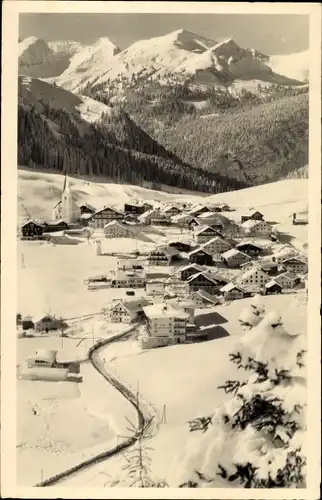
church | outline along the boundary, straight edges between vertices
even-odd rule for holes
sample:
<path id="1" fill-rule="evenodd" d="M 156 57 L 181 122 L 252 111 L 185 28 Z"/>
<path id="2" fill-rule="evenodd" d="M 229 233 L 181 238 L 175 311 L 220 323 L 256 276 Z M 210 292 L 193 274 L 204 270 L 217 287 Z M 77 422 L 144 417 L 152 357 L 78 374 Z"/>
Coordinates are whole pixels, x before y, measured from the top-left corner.
<path id="1" fill-rule="evenodd" d="M 77 204 L 73 195 L 70 184 L 69 179 L 66 172 L 63 189 L 62 196 L 61 200 L 56 204 L 53 210 L 53 220 L 61 220 L 72 223 L 76 222 L 80 220 L 81 212 L 80 208 Z"/>

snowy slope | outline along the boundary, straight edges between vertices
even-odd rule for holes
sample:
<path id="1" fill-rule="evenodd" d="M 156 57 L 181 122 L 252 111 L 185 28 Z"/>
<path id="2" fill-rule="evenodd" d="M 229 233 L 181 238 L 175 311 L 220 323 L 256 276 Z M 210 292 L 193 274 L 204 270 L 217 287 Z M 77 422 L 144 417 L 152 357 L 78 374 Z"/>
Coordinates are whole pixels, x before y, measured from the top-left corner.
<path id="1" fill-rule="evenodd" d="M 99 182 L 91 182 L 81 179 L 71 178 L 71 184 L 77 203 L 87 202 L 98 208 L 105 205 L 121 208 L 125 202 L 137 200 L 143 200 L 148 202 L 161 201 L 178 201 L 178 194 L 174 194 L 144 188 L 139 186 L 108 183 L 103 183 L 101 178 L 97 178 Z M 39 172 L 28 169 L 22 170 L 18 169 L 18 210 L 20 218 L 25 218 L 26 215 L 21 205 L 21 202 L 30 211 L 33 217 L 51 217 L 53 205 L 59 201 L 64 183 L 64 176 L 60 174 Z M 179 196 L 182 202 L 187 201 L 198 203 L 205 198 L 197 193 L 189 193 L 188 191 Z M 173 189 L 176 193 L 180 192 L 180 189 Z"/>
<path id="2" fill-rule="evenodd" d="M 43 112 L 43 107 L 40 101 L 48 103 L 52 109 L 64 109 L 74 113 L 79 111 L 81 118 L 91 123 L 98 120 L 103 112 L 106 113 L 111 113 L 111 108 L 104 104 L 84 96 L 78 96 L 60 87 L 56 86 L 35 78 L 27 77 L 19 77 L 19 96 L 22 104 L 34 106 L 39 112 Z"/>
<path id="3" fill-rule="evenodd" d="M 309 51 L 303 51 L 303 52 L 285 55 L 275 55 L 270 57 L 268 64 L 274 72 L 284 75 L 289 78 L 293 78 L 299 80 L 303 82 L 308 80 L 309 76 Z"/>
<path id="4" fill-rule="evenodd" d="M 162 192 L 131 185 L 104 183 L 100 177 L 97 182 L 90 182 L 86 180 L 71 178 L 71 184 L 77 203 L 87 202 L 98 208 L 108 205 L 121 209 L 125 202 L 143 200 L 149 202 L 162 201 L 175 202 L 179 201 L 191 203 L 204 203 L 208 200 L 211 203 L 225 202 L 237 210 L 225 214 L 232 219 L 240 222 L 241 215 L 248 209 L 257 210 L 263 213 L 265 220 L 274 223 L 273 227 L 280 232 L 301 250 L 305 250 L 308 238 L 307 226 L 293 226 L 291 217 L 294 212 L 304 214 L 308 214 L 308 179 L 291 179 L 254 187 L 238 191 L 224 193 L 207 197 L 203 197 L 198 194 L 181 191 L 180 195 L 169 192 Z M 21 204 L 36 218 L 51 217 L 53 204 L 59 201 L 63 184 L 63 175 L 43 173 L 27 170 L 18 170 L 18 214 L 21 221 L 27 216 Z"/>
<path id="5" fill-rule="evenodd" d="M 98 72 L 102 73 L 108 67 L 112 64 L 113 57 L 120 52 L 119 48 L 111 42 L 108 38 L 104 37 L 105 38 L 99 38 L 92 46 L 85 46 L 78 49 L 73 56 L 67 69 L 56 81 L 60 85 L 69 90 L 74 90 L 85 84 L 92 76 Z"/>
<path id="6" fill-rule="evenodd" d="M 243 308 L 249 306 L 252 299 L 233 301 L 229 306 L 219 306 L 212 310 L 215 314 L 218 331 L 229 335 L 205 343 L 177 346 L 141 352 L 135 342 L 131 341 L 107 347 L 103 355 L 109 368 L 121 380 L 133 389 L 139 388 L 140 393 L 155 409 L 158 420 L 165 416 L 156 434 L 148 445 L 152 448 L 148 454 L 151 459 L 152 476 L 167 480 L 170 487 L 178 487 L 178 476 L 176 468 L 187 451 L 186 446 L 193 446 L 195 438 L 198 442 L 200 434 L 189 433 L 188 420 L 196 417 L 207 416 L 230 397 L 217 387 L 227 380 L 239 380 L 243 375 L 229 360 L 229 354 L 234 348 L 242 333 L 238 324 L 238 318 Z M 306 307 L 291 295 L 281 297 L 269 296 L 264 298 L 267 310 L 282 310 L 284 324 L 287 329 L 295 333 L 303 333 L 306 327 Z M 102 474 L 107 464 L 100 464 L 64 482 L 64 486 L 83 486 L 88 485 L 102 487 L 106 480 Z M 108 469 L 114 480 L 120 473 L 120 469 L 124 463 L 121 458 L 109 460 Z"/>

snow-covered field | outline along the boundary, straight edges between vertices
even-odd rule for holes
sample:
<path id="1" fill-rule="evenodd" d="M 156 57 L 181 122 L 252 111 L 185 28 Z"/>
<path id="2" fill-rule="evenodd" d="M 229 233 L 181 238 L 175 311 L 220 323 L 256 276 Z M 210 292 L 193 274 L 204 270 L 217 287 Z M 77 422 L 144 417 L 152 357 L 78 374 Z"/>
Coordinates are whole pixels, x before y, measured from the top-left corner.
<path id="1" fill-rule="evenodd" d="M 156 411 L 156 419 L 161 421 L 158 432 L 147 445 L 153 449 L 148 453 L 152 460 L 152 476 L 167 480 L 173 488 L 178 485 L 174 482 L 176 475 L 175 468 L 180 454 L 191 437 L 187 421 L 198 416 L 206 416 L 229 397 L 217 387 L 229 379 L 238 380 L 241 374 L 230 361 L 228 357 L 241 333 L 238 318 L 243 308 L 247 307 L 252 299 L 246 299 L 232 302 L 229 306 L 221 306 L 214 308 L 220 329 L 230 335 L 204 343 L 170 347 L 142 352 L 134 341 L 130 341 L 106 348 L 104 355 L 108 368 L 130 387 L 140 392 Z M 263 298 L 267 311 L 277 310 L 281 312 L 286 330 L 296 334 L 306 330 L 306 304 L 293 295 L 286 295 L 281 297 L 273 296 Z M 93 467 L 81 474 L 64 482 L 66 486 L 83 486 L 88 485 L 102 487 L 107 480 L 106 473 L 116 476 L 120 474 L 121 467 L 124 463 L 121 457 Z"/>
<path id="2" fill-rule="evenodd" d="M 135 200 L 143 200 L 147 202 L 156 201 L 189 201 L 194 203 L 198 203 L 205 198 L 202 194 L 186 191 L 173 189 L 172 191 L 183 192 L 183 194 L 174 194 L 168 186 L 166 191 L 158 191 L 133 185 L 126 185 L 103 182 L 101 178 L 97 178 L 92 181 L 74 178 L 70 178 L 70 184 L 77 203 L 89 203 L 98 209 L 105 205 L 123 208 L 125 203 Z M 51 218 L 54 205 L 61 199 L 61 195 L 64 182 L 64 176 L 60 174 L 39 172 L 24 168 L 18 170 L 18 215 L 20 219 L 26 218 L 26 213 L 22 206 L 22 203 L 33 217 L 44 217 Z"/>
<path id="3" fill-rule="evenodd" d="M 81 364 L 82 383 L 33 381 L 17 379 L 17 476 L 19 484 L 33 485 L 45 478 L 55 474 L 115 445 L 117 441 L 117 436 L 125 432 L 126 428 L 125 416 L 132 419 L 136 418 L 133 407 L 99 375 L 90 363 Z M 64 361 L 84 358 L 88 349 L 98 338 L 114 334 L 121 325 L 102 325 L 100 330 L 97 324 L 92 324 L 96 329 L 93 336 L 91 331 L 86 333 L 86 327 L 73 338 L 62 339 L 52 335 L 46 338 L 29 338 L 19 339 L 17 343 L 17 373 L 23 373 L 26 359 L 42 348 L 58 350 L 58 360 Z"/>
<path id="4" fill-rule="evenodd" d="M 138 343 L 132 339 L 106 347 L 101 357 L 106 359 L 107 367 L 128 385 L 135 389 L 139 386 L 140 394 L 154 406 L 157 419 L 161 419 L 165 407 L 166 416 L 152 442 L 153 474 L 171 481 L 171 466 L 190 435 L 186 423 L 191 418 L 206 414 L 223 401 L 226 395 L 216 387 L 229 378 L 235 378 L 234 367 L 229 361 L 228 355 L 240 333 L 237 317 L 250 299 L 246 299 L 214 308 L 219 338 L 201 344 L 176 346 L 144 352 L 140 351 Z M 116 435 L 126 432 L 125 416 L 135 421 L 136 417 L 130 404 L 104 381 L 90 364 L 82 364 L 83 383 L 17 381 L 18 401 L 18 483 L 32 484 L 76 463 L 81 460 L 115 444 Z M 17 313 L 32 315 L 35 319 L 48 311 L 64 318 L 97 313 L 115 298 L 126 296 L 122 289 L 88 291 L 83 281 L 91 275 L 107 273 L 115 267 L 117 257 L 97 256 L 94 246 L 85 242 L 75 246 L 59 245 L 54 246 L 44 242 L 19 241 L 18 246 L 18 298 Z M 292 226 L 292 212 L 307 212 L 307 180 L 290 180 L 208 197 L 211 202 L 226 202 L 238 210 L 228 213 L 233 218 L 248 208 L 260 209 L 267 220 L 276 222 L 276 227 L 292 238 L 291 243 L 301 247 L 307 243 L 307 226 Z M 58 348 L 61 359 L 82 358 L 94 338 L 115 333 L 117 327 L 94 318 L 80 325 L 83 331 L 75 332 L 75 337 L 88 336 L 77 346 L 79 339 L 62 339 L 55 337 L 18 339 L 17 365 L 22 365 L 25 358 L 41 347 Z M 19 171 L 19 213 L 21 220 L 25 215 L 20 202 L 36 217 L 50 216 L 52 207 L 62 192 L 63 177 L 56 174 L 41 174 L 29 171 Z M 92 198 L 103 204 L 118 205 L 132 199 L 177 201 L 180 196 L 153 191 L 136 186 L 93 183 L 72 178 L 72 188 L 78 200 L 93 203 Z M 300 301 L 302 294 L 288 295 L 263 297 L 267 310 L 280 309 L 287 331 L 298 332 L 306 328 L 306 303 Z M 178 230 L 160 228 L 149 235 L 151 242 L 132 240 L 105 240 L 103 251 L 118 252 L 147 249 L 168 238 L 179 238 Z M 62 484 L 103 486 L 107 479 L 103 472 L 109 471 L 114 476 L 121 467 L 119 459 L 114 458 L 82 472 Z M 179 199 L 194 202 L 205 198 L 184 194 Z M 38 416 L 33 414 L 32 409 L 37 404 L 41 410 Z M 138 290 L 136 296 L 144 293 Z"/>

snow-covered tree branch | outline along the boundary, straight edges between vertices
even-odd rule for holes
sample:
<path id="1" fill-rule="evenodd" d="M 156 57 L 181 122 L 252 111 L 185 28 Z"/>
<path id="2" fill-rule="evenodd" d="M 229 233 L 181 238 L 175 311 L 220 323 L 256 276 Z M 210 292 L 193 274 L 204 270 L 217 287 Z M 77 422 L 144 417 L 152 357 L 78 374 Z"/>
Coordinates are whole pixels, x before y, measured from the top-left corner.
<path id="1" fill-rule="evenodd" d="M 180 487 L 232 487 L 257 488 L 290 487 L 305 488 L 306 466 L 305 436 L 306 432 L 306 379 L 305 356 L 306 352 L 305 335 L 293 335 L 285 330 L 281 317 L 275 311 L 265 315 L 257 297 L 248 310 L 243 312 L 243 318 L 246 322 L 248 331 L 243 334 L 230 357 L 232 362 L 247 373 L 251 373 L 250 377 L 242 382 L 229 380 L 220 387 L 233 397 L 216 409 L 211 417 L 200 417 L 189 422 L 191 431 L 202 430 L 199 441 L 195 441 L 193 445 L 178 468 Z"/>

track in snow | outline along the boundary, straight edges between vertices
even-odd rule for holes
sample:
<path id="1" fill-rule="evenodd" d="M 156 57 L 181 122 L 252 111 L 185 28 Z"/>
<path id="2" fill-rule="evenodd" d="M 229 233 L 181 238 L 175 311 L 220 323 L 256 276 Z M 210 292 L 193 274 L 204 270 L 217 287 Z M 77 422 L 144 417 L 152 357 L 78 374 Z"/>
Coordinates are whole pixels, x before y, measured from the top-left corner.
<path id="1" fill-rule="evenodd" d="M 145 426 L 151 418 L 151 416 L 148 411 L 142 411 L 138 401 L 137 395 L 135 394 L 112 375 L 108 373 L 104 366 L 99 360 L 98 356 L 100 349 L 114 342 L 120 341 L 138 327 L 137 323 L 129 329 L 111 338 L 98 341 L 95 345 L 90 348 L 88 354 L 88 358 L 91 362 L 93 366 L 103 377 L 107 381 L 127 399 L 136 409 L 138 417 L 138 430 L 133 436 L 127 439 L 120 444 L 114 447 L 84 461 L 68 469 L 46 479 L 35 485 L 37 487 L 43 487 L 52 486 L 88 468 L 119 454 L 128 448 L 134 445 L 141 434 Z"/>

